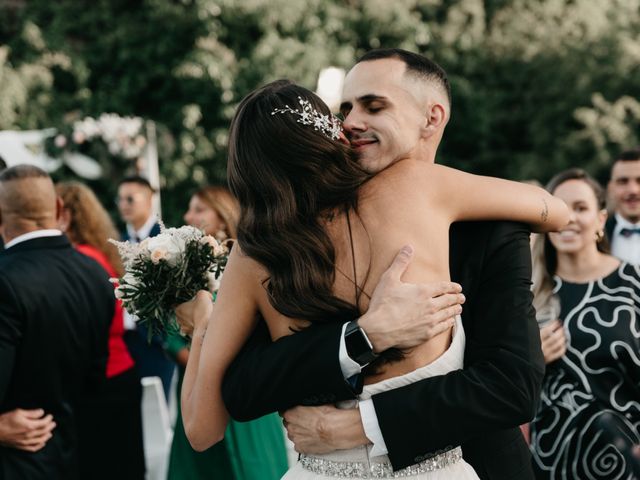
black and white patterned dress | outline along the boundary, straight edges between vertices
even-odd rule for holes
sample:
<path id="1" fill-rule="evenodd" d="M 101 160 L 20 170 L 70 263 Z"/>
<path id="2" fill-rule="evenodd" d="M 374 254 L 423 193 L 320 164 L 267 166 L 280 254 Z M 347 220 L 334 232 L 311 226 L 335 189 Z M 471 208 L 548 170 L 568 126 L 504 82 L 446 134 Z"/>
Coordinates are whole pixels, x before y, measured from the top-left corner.
<path id="1" fill-rule="evenodd" d="M 537 479 L 629 479 L 640 478 L 640 474 L 637 470 L 640 460 L 634 460 L 631 449 L 640 443 L 640 307 L 640 267 L 624 263 L 615 271 L 602 279 L 582 284 L 570 283 L 556 277 L 556 290 L 561 306 L 561 315 L 567 339 L 567 352 L 564 357 L 548 365 L 543 385 L 540 405 L 535 419 L 531 424 L 531 447 Z"/>

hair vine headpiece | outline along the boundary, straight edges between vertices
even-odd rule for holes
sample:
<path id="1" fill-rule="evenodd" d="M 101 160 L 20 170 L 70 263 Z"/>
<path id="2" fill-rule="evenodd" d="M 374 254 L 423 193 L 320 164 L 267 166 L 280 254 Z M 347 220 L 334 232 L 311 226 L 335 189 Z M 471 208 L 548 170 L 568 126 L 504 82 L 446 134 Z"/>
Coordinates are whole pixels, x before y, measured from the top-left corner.
<path id="1" fill-rule="evenodd" d="M 312 125 L 316 131 L 320 131 L 331 139 L 338 140 L 342 129 L 340 120 L 333 115 L 327 115 L 320 113 L 312 107 L 311 103 L 299 96 L 298 99 L 301 109 L 293 109 L 288 105 L 281 109 L 275 109 L 270 113 L 273 115 L 283 113 L 290 113 L 299 116 L 297 122 L 306 125 Z"/>

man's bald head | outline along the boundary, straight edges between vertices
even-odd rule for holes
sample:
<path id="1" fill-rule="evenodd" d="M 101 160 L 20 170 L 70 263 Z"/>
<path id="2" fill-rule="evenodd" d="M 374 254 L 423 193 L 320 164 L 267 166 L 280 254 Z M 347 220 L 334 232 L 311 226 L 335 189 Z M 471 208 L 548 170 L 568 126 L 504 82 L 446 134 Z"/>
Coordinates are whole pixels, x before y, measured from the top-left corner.
<path id="1" fill-rule="evenodd" d="M 48 174 L 39 168 L 31 165 L 17 165 L 0 172 L 0 224 L 5 243 L 22 234 L 43 229 L 57 228 L 57 218 L 61 205 L 57 197 L 53 183 Z"/>

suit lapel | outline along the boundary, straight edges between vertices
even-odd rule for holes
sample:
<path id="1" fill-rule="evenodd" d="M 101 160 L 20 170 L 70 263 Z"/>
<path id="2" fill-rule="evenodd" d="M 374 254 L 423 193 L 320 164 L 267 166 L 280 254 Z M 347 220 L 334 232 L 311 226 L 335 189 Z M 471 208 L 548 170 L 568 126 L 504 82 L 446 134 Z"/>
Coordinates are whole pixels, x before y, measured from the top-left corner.
<path id="1" fill-rule="evenodd" d="M 615 229 L 617 222 L 616 217 L 614 212 L 607 220 L 605 226 L 605 230 L 609 241 L 611 241 L 613 236 L 613 233 Z"/>

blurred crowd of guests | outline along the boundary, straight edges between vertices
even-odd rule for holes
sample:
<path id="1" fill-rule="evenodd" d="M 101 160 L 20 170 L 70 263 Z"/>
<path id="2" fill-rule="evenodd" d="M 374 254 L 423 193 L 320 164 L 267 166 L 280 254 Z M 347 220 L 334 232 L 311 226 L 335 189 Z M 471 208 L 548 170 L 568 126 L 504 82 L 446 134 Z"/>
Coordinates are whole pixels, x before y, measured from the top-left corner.
<path id="1" fill-rule="evenodd" d="M 138 242 L 161 232 L 153 207 L 154 188 L 142 177 L 127 177 L 118 185 L 117 206 L 126 229 L 120 237 L 105 209 L 87 186 L 72 181 L 54 185 L 47 174 L 33 166 L 18 166 L 0 171 L 0 227 L 5 243 L 0 262 L 0 479 L 24 478 L 69 479 L 142 479 L 145 475 L 140 377 L 159 376 L 167 399 L 171 394 L 171 380 L 177 378 L 178 399 L 189 350 L 183 337 L 154 337 L 149 344 L 145 327 L 128 314 L 115 299 L 108 279 L 122 275 L 123 267 L 109 237 Z M 606 190 L 583 170 L 571 169 L 555 175 L 546 188 L 567 203 L 572 213 L 570 223 L 561 231 L 532 238 L 533 290 L 542 348 L 547 367 L 537 414 L 530 424 L 528 435 L 537 478 L 626 478 L 630 474 L 640 478 L 640 326 L 637 319 L 640 305 L 640 148 L 622 153 L 614 162 Z M 282 428 L 277 415 L 242 424 L 231 422 L 224 441 L 199 454 L 189 446 L 178 412 L 168 466 L 168 479 L 224 478 L 255 479 L 279 478 L 288 467 Z M 211 186 L 193 193 L 183 221 L 219 238 L 235 238 L 239 212 L 238 204 L 225 188 Z"/>
<path id="2" fill-rule="evenodd" d="M 34 166 L 20 165 L 0 171 L 0 226 L 5 248 L 0 254 L 0 443 L 0 480 L 19 479 L 67 480 L 80 479 L 144 479 L 146 474 L 143 434 L 141 377 L 160 377 L 166 399 L 175 394 L 179 412 L 180 386 L 189 352 L 186 341 L 180 336 L 154 337 L 149 344 L 145 325 L 127 313 L 114 295 L 111 279 L 123 275 L 123 268 L 116 247 L 107 240 L 122 238 L 136 243 L 160 233 L 160 225 L 153 209 L 154 190 L 146 179 L 138 176 L 124 178 L 118 186 L 117 207 L 126 228 L 120 236 L 105 208 L 87 186 L 76 182 L 53 183 L 48 174 Z M 179 413 L 167 462 L 169 479 L 223 478 L 228 479 L 278 479 L 288 469 L 282 424 L 276 414 L 242 424 L 231 422 L 224 440 L 205 452 L 195 452 L 187 442 Z M 234 238 L 239 212 L 238 203 L 224 187 L 204 187 L 192 196 L 184 221 L 218 237 Z"/>

